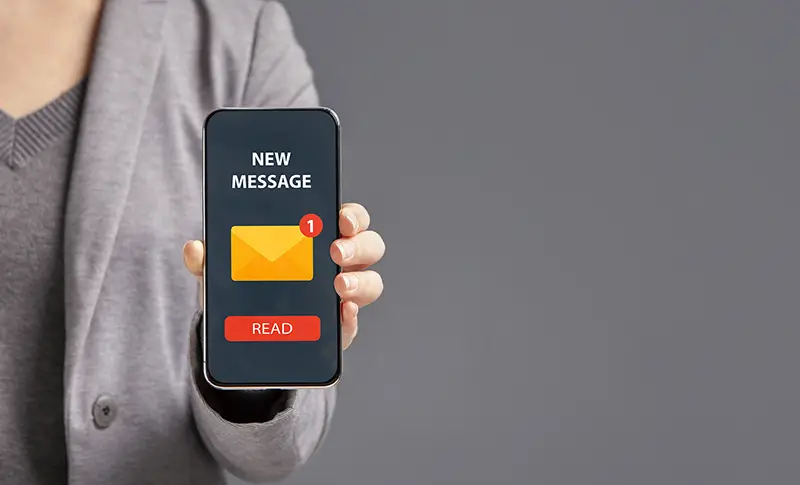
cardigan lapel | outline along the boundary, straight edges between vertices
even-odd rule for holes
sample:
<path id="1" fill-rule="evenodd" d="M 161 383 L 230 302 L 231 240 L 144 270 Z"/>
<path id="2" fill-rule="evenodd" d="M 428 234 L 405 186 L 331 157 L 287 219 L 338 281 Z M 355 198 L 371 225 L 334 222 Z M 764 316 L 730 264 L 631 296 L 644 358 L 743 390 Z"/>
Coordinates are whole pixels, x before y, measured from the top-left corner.
<path id="1" fill-rule="evenodd" d="M 97 36 L 95 51 L 87 88 L 74 158 L 66 209 L 64 238 L 66 327 L 65 384 L 68 399 L 80 368 L 76 369 L 92 321 L 126 201 L 148 104 L 161 54 L 161 30 L 165 2 L 156 0 L 106 0 Z"/>

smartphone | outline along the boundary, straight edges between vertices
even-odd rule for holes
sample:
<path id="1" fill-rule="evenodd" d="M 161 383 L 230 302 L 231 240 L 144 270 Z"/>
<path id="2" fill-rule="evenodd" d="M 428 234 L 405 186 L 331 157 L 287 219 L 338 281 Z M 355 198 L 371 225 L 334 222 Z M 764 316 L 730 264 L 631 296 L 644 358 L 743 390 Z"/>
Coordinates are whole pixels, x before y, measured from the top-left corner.
<path id="1" fill-rule="evenodd" d="M 203 369 L 208 384 L 221 389 L 283 389 L 329 387 L 336 383 L 341 373 L 341 353 L 340 300 L 333 287 L 334 278 L 341 270 L 330 257 L 330 246 L 339 236 L 338 215 L 341 204 L 340 163 L 340 125 L 337 115 L 328 108 L 251 109 L 225 108 L 210 112 L 203 126 L 203 221 L 206 256 L 204 264 Z"/>

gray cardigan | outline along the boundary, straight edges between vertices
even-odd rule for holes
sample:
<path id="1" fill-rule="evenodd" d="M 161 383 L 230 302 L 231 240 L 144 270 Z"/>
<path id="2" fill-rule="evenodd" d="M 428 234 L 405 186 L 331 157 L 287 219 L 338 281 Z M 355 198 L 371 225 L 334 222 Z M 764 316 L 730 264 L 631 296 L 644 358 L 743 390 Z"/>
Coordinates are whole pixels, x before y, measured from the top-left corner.
<path id="1" fill-rule="evenodd" d="M 223 484 L 222 467 L 250 482 L 272 481 L 284 477 L 309 458 L 326 433 L 334 406 L 335 389 L 292 391 L 284 410 L 265 423 L 239 424 L 228 422 L 212 409 L 198 391 L 195 360 L 198 293 L 196 281 L 183 267 L 181 248 L 186 239 L 201 239 L 201 124 L 207 112 L 219 106 L 274 106 L 317 105 L 317 96 L 303 50 L 297 44 L 286 12 L 278 3 L 255 0 L 106 0 L 86 95 L 67 202 L 65 236 L 66 304 L 65 417 L 70 485 L 131 484 Z"/>

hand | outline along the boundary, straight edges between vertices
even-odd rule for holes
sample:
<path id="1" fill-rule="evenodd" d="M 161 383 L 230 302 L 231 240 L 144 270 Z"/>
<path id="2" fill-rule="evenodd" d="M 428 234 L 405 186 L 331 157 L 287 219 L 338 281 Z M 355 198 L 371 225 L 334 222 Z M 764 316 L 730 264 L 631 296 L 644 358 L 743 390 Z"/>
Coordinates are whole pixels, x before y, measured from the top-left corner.
<path id="1" fill-rule="evenodd" d="M 378 233 L 368 230 L 370 217 L 366 209 L 361 204 L 345 203 L 339 213 L 339 231 L 343 236 L 331 245 L 330 254 L 333 261 L 342 267 L 342 272 L 334 279 L 334 288 L 342 300 L 341 307 L 343 348 L 348 348 L 358 332 L 358 314 L 359 308 L 374 302 L 383 292 L 383 282 L 380 274 L 368 268 L 379 261 L 383 257 L 385 250 L 384 241 Z M 186 268 L 203 283 L 204 246 L 202 241 L 187 241 L 183 248 L 183 255 Z"/>

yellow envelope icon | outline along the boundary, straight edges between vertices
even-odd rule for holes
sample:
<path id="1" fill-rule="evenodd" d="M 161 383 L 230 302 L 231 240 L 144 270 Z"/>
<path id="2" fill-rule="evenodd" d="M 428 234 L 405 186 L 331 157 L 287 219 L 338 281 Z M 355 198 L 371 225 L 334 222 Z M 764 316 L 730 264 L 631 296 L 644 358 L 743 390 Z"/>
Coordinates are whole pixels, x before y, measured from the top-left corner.
<path id="1" fill-rule="evenodd" d="M 231 276 L 233 281 L 310 281 L 313 277 L 313 238 L 303 235 L 298 226 L 233 226 L 231 230 Z"/>

